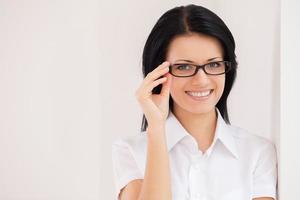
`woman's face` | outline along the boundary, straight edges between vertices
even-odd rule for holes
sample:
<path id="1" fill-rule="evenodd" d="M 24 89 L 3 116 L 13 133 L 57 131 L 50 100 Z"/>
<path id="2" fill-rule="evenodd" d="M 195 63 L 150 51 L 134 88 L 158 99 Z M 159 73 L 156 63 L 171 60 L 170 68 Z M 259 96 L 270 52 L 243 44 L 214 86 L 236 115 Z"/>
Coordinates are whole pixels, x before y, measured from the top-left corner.
<path id="1" fill-rule="evenodd" d="M 176 112 L 187 111 L 196 114 L 206 113 L 213 110 L 221 97 L 224 89 L 225 81 L 225 74 L 219 75 L 207 75 L 201 68 L 197 74 L 191 77 L 173 77 L 170 93 L 174 101 L 174 111 Z M 188 62 L 179 60 L 188 60 L 195 64 L 202 65 L 214 61 L 219 61 L 223 60 L 223 50 L 219 41 L 213 37 L 197 34 L 191 34 L 176 37 L 170 44 L 167 54 L 166 60 L 172 64 L 179 63 L 190 63 Z M 208 90 L 210 93 L 206 95 Z"/>

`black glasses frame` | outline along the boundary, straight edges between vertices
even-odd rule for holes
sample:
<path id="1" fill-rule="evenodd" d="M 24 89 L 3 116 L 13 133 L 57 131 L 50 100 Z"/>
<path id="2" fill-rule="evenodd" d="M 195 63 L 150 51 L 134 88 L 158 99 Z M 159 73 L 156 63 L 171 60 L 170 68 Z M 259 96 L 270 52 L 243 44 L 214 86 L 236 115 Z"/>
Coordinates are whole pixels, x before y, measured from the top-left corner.
<path id="1" fill-rule="evenodd" d="M 200 69 L 201 69 L 208 75 L 219 75 L 224 74 L 228 72 L 232 69 L 231 62 L 229 61 L 213 61 L 215 62 L 210 62 L 202 65 L 198 65 L 190 63 L 174 64 L 169 66 L 170 71 L 169 69 L 170 74 L 171 74 L 176 77 L 190 77 L 196 75 L 199 70 Z M 191 65 L 196 67 L 196 68 L 195 72 L 191 75 L 187 76 L 182 76 L 174 75 L 172 71 L 172 66 L 178 66 L 180 65 Z M 225 71 L 222 73 L 215 74 L 211 74 L 207 72 L 206 73 L 205 66 L 213 63 L 219 63 L 221 62 L 225 64 Z"/>

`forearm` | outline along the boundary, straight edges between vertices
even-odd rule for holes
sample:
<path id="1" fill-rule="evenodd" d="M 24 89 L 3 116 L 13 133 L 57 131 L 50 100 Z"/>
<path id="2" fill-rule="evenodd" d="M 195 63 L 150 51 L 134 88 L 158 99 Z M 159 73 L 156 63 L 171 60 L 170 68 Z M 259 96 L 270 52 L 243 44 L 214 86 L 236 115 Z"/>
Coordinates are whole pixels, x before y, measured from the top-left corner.
<path id="1" fill-rule="evenodd" d="M 169 159 L 166 140 L 165 133 L 165 128 L 152 127 L 154 128 L 149 127 L 147 130 L 147 159 L 146 163 L 145 174 L 141 190 L 140 197 L 141 200 L 155 200 L 159 199 L 170 200 L 172 199 L 171 190 L 171 181 L 169 163 Z"/>

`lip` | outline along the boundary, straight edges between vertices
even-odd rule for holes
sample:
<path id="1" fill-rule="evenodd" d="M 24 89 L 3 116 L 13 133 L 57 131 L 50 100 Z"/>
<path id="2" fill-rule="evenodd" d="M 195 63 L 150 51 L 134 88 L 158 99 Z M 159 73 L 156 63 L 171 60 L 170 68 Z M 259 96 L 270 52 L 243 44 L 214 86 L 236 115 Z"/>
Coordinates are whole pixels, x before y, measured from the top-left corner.
<path id="1" fill-rule="evenodd" d="M 189 95 L 187 92 L 199 92 L 201 91 L 185 91 L 186 95 L 192 99 L 196 101 L 201 101 L 209 99 L 214 90 L 212 89 L 208 89 L 211 90 L 210 94 L 208 96 L 202 97 L 198 97 Z M 207 91 L 208 90 L 202 90 L 201 92 Z"/>
<path id="2" fill-rule="evenodd" d="M 207 89 L 203 90 L 188 90 L 184 92 L 205 92 L 210 90 L 214 90 L 212 89 Z"/>

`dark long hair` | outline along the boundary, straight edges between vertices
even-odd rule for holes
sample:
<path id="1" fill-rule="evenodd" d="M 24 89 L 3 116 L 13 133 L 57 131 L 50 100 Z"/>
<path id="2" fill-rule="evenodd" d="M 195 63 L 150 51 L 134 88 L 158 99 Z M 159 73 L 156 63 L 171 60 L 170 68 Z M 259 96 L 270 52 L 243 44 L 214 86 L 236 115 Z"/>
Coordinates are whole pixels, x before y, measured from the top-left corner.
<path id="1" fill-rule="evenodd" d="M 219 18 L 216 14 L 204 7 L 191 4 L 191 5 L 176 7 L 163 14 L 158 20 L 154 26 L 148 37 L 143 50 L 142 63 L 143 76 L 145 77 L 166 59 L 167 50 L 170 43 L 174 37 L 191 33 L 199 33 L 214 37 L 221 43 L 224 53 L 224 59 L 231 62 L 232 68 L 229 72 L 225 74 L 225 87 L 222 95 L 216 106 L 219 110 L 223 118 L 227 124 L 230 124 L 227 109 L 227 98 L 231 90 L 236 77 L 237 62 L 235 52 L 235 41 L 230 31 L 221 18 Z M 143 115 L 141 131 L 145 131 L 148 125 L 145 115 Z M 153 89 L 152 94 L 158 94 L 161 92 L 162 84 Z M 169 104 L 169 110 L 173 111 L 173 100 L 170 95 Z"/>

